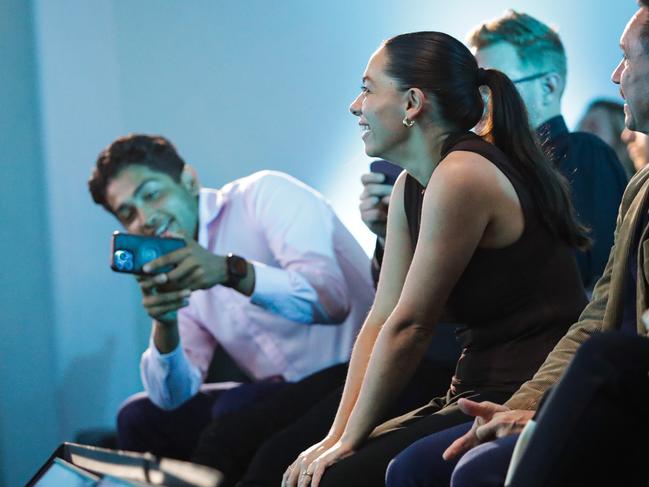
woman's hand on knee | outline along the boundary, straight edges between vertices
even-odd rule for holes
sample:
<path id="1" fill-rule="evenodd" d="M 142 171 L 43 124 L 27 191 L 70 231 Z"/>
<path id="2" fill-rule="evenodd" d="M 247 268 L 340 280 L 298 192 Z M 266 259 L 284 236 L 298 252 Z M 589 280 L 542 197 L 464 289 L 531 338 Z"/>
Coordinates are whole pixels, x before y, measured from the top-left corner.
<path id="1" fill-rule="evenodd" d="M 342 440 L 339 440 L 331 447 L 319 456 L 307 467 L 305 477 L 301 478 L 298 487 L 318 487 L 319 484 L 326 469 L 332 465 L 354 453 L 353 447 Z"/>
<path id="2" fill-rule="evenodd" d="M 297 487 L 302 479 L 306 480 L 307 475 L 307 469 L 311 463 L 336 443 L 337 439 L 329 437 L 326 438 L 302 452 L 292 464 L 288 467 L 283 475 L 281 487 Z"/>

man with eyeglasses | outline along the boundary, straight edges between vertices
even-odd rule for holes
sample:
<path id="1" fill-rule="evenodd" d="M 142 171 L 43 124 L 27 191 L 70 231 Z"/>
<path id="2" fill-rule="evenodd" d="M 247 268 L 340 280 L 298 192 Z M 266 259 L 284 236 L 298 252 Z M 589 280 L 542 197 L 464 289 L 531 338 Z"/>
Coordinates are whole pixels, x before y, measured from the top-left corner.
<path id="1" fill-rule="evenodd" d="M 573 204 L 582 222 L 591 229 L 592 248 L 584 252 L 577 252 L 576 257 L 585 287 L 591 290 L 604 270 L 612 243 L 618 208 L 627 182 L 626 176 L 613 150 L 597 137 L 586 133 L 570 133 L 561 114 L 561 101 L 566 83 L 567 64 L 565 51 L 558 33 L 547 25 L 526 14 L 510 10 L 502 16 L 477 26 L 470 34 L 468 40 L 481 67 L 498 69 L 508 75 L 515 84 L 527 107 L 530 124 L 537 129 L 537 133 L 546 153 L 570 183 Z"/>

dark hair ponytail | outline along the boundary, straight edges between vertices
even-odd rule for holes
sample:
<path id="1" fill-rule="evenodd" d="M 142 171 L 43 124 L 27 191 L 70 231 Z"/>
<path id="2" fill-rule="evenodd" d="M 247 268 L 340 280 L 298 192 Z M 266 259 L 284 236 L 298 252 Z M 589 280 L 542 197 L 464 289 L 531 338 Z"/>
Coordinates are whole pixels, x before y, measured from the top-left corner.
<path id="1" fill-rule="evenodd" d="M 526 108 L 513 82 L 502 72 L 493 69 L 481 70 L 481 79 L 491 92 L 486 123 L 483 131 L 479 134 L 489 140 L 500 149 L 514 162 L 524 178 L 530 182 L 529 189 L 540 210 L 540 218 L 546 225 L 563 239 L 574 246 L 583 249 L 587 248 L 591 242 L 588 236 L 588 230 L 580 224 L 570 200 L 570 188 L 567 181 L 547 158 L 530 126 Z"/>
<path id="2" fill-rule="evenodd" d="M 567 182 L 544 154 L 529 124 L 525 107 L 516 88 L 509 78 L 499 71 L 480 69 L 473 55 L 460 41 L 446 34 L 437 32 L 416 32 L 396 36 L 384 42 L 387 58 L 386 72 L 399 83 L 399 89 L 406 90 L 412 87 L 418 87 L 436 100 L 441 116 L 454 130 L 467 131 L 478 125 L 485 107 L 478 87 L 485 84 L 491 91 L 489 112 L 485 133 L 479 134 L 489 140 L 506 154 L 528 183 L 531 194 L 538 208 L 541 220 L 550 231 L 571 245 L 580 248 L 586 248 L 590 242 L 585 227 L 579 224 L 570 201 Z"/>

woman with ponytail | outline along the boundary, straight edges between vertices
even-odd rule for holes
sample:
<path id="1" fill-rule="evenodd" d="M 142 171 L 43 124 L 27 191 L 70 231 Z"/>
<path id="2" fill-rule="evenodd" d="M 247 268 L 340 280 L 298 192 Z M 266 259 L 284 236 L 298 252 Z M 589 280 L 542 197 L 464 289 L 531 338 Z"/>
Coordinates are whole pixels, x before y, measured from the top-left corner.
<path id="1" fill-rule="evenodd" d="M 525 108 L 512 82 L 500 71 L 479 69 L 470 51 L 456 39 L 439 32 L 418 32 L 397 36 L 384 42 L 369 60 L 360 94 L 349 108 L 358 119 L 367 155 L 392 161 L 405 169 L 395 185 L 389 209 L 385 255 L 375 302 L 356 341 L 338 412 L 326 437 L 301 454 L 285 472 L 282 486 L 382 486 L 390 459 L 420 438 L 472 419 L 457 407 L 459 397 L 501 403 L 534 374 L 552 348 L 579 315 L 586 302 L 573 254 L 574 248 L 589 245 L 588 237 L 573 215 L 566 184 L 542 152 L 529 125 Z M 446 397 L 436 398 L 416 411 L 383 423 L 384 415 L 424 356 L 442 313 L 455 317 L 463 350 Z M 490 102 L 479 135 L 470 131 L 484 117 L 483 91 Z"/>

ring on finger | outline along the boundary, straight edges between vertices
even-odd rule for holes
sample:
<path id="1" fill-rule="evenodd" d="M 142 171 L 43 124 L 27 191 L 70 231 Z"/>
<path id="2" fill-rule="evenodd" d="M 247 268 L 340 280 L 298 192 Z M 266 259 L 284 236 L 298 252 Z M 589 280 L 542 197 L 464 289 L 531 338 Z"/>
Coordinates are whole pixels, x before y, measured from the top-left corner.
<path id="1" fill-rule="evenodd" d="M 155 278 L 156 282 L 159 284 L 163 284 L 167 283 L 169 278 L 167 273 L 159 273 Z"/>

